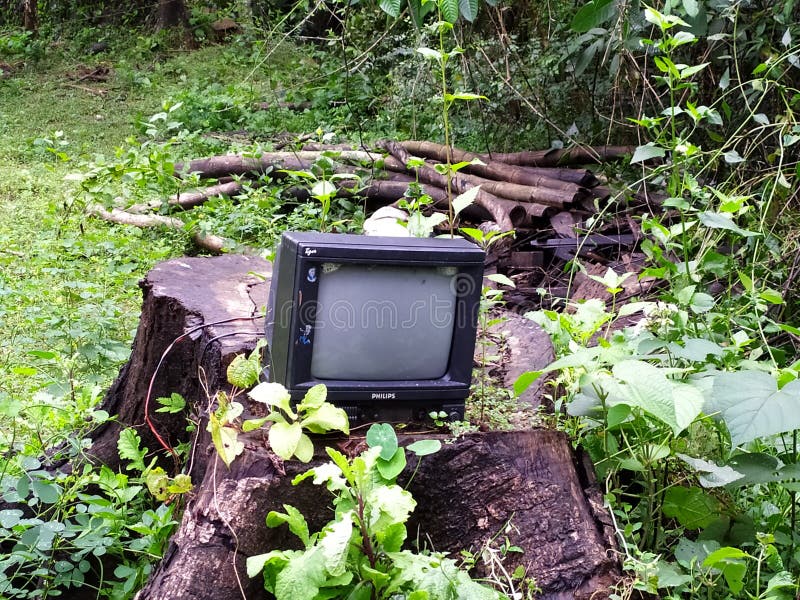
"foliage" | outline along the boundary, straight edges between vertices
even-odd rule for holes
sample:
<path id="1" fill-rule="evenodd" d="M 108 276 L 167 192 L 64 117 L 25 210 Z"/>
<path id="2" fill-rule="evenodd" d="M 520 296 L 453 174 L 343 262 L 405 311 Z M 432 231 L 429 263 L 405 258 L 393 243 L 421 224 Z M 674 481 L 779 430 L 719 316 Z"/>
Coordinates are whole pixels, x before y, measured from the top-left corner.
<path id="1" fill-rule="evenodd" d="M 30 456 L 20 455 L 14 465 L 7 464 L 0 477 L 0 490 L 7 507 L 0 512 L 0 541 L 6 551 L 0 563 L 0 593 L 5 598 L 45 598 L 58 596 L 87 585 L 98 586 L 98 596 L 118 599 L 131 598 L 150 573 L 152 563 L 160 559 L 176 523 L 173 517 L 177 504 L 154 506 L 146 491 L 145 477 L 130 477 L 103 466 L 98 468 L 85 464 L 69 474 L 56 471 L 53 466 Z M 66 456 L 53 456 L 54 460 L 67 458 L 78 459 L 82 448 L 77 446 Z M 126 441 L 121 443 L 121 455 L 125 453 Z M 138 442 L 130 450 L 138 450 Z M 113 565 L 113 574 L 106 570 Z"/>
<path id="2" fill-rule="evenodd" d="M 265 588 L 279 600 L 301 598 L 306 599 L 339 597 L 358 598 L 412 598 L 416 599 L 501 598 L 498 593 L 471 580 L 466 572 L 458 568 L 454 560 L 437 553 L 416 553 L 402 549 L 407 536 L 406 523 L 416 504 L 411 494 L 395 482 L 405 466 L 405 449 L 399 447 L 393 428 L 387 424 L 374 424 L 367 433 L 368 449 L 351 461 L 334 449 L 326 448 L 331 461 L 294 478 L 294 485 L 312 477 L 314 485 L 325 485 L 334 496 L 335 518 L 320 531 L 310 535 L 305 518 L 295 507 L 284 505 L 285 513 L 271 511 L 267 517 L 267 526 L 276 527 L 286 524 L 305 547 L 301 550 L 277 550 L 247 559 L 248 574 L 253 577 L 263 572 Z M 420 440 L 407 448 L 421 457 L 438 450 L 437 441 Z"/>
<path id="3" fill-rule="evenodd" d="M 655 68 L 651 86 L 663 105 L 654 113 L 641 113 L 631 119 L 645 138 L 629 161 L 641 170 L 640 185 L 664 191 L 664 206 L 674 211 L 672 220 L 661 214 L 643 220 L 643 249 L 652 265 L 642 274 L 662 282 L 659 301 L 631 303 L 618 309 L 615 300 L 628 273 L 590 277 L 604 284 L 611 300 L 609 309 L 600 298 L 579 303 L 562 312 L 540 311 L 528 315 L 550 332 L 560 357 L 544 371 L 558 371 L 557 383 L 568 393 L 556 403 L 568 413 L 561 425 L 574 433 L 597 466 L 634 580 L 620 597 L 634 589 L 669 597 L 791 597 L 797 590 L 796 476 L 798 463 L 796 366 L 787 359 L 793 349 L 776 346 L 774 334 L 794 328 L 779 322 L 786 272 L 777 264 L 780 242 L 774 222 L 770 221 L 772 203 L 790 193 L 794 167 L 782 162 L 785 141 L 780 138 L 796 126 L 792 117 L 782 122 L 757 112 L 777 96 L 792 104 L 784 88 L 762 75 L 770 66 L 753 68 L 755 78 L 731 95 L 726 74 L 720 80 L 721 98 L 713 99 L 701 85 L 714 65 L 709 61 L 691 63 L 691 48 L 699 43 L 695 3 L 684 3 L 688 18 L 643 6 L 640 15 L 642 27 L 628 30 L 647 48 Z M 587 33 L 616 14 L 619 4 L 591 1 L 577 14 L 572 26 Z M 763 163 L 746 140 L 751 122 L 762 144 L 773 139 L 774 161 Z M 642 314 L 636 326 L 622 327 L 619 320 Z M 519 386 L 518 392 L 541 374 L 531 372 Z M 766 165 L 761 176 L 751 177 L 756 163 Z M 637 17 L 630 12 L 624 18 L 633 23 Z M 781 60 L 790 65 L 791 50 Z M 787 71 L 771 71 L 781 79 Z"/>

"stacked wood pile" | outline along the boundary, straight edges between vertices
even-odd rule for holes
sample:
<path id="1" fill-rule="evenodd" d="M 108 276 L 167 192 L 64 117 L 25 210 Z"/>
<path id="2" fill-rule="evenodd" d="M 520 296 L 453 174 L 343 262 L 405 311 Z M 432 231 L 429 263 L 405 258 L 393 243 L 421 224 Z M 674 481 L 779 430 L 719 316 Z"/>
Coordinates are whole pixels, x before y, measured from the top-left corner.
<path id="1" fill-rule="evenodd" d="M 230 155 L 202 158 L 175 165 L 175 177 L 181 181 L 190 174 L 212 183 L 204 188 L 188 190 L 170 198 L 122 208 L 90 207 L 90 212 L 106 220 L 139 226 L 162 226 L 185 229 L 180 211 L 187 211 L 213 197 L 226 196 L 246 202 L 245 189 L 258 186 L 265 174 L 275 181 L 285 179 L 290 171 L 309 171 L 324 156 L 334 171 L 324 174 L 337 189 L 337 196 L 364 198 L 369 210 L 388 205 L 397 205 L 415 181 L 434 202 L 427 210 L 448 212 L 449 199 L 479 186 L 475 201 L 460 214 L 460 222 L 486 230 L 515 231 L 515 239 L 494 247 L 486 264 L 513 277 L 518 289 L 506 296 L 512 303 L 529 307 L 538 306 L 543 288 L 549 297 L 592 297 L 590 288 L 581 292 L 581 285 L 592 283 L 586 275 L 576 279 L 563 273 L 564 264 L 578 257 L 591 274 L 602 274 L 609 266 L 619 272 L 640 272 L 643 257 L 635 252 L 641 231 L 632 216 L 649 208 L 645 199 L 620 201 L 596 174 L 585 167 L 617 160 L 632 152 L 628 146 L 581 147 L 501 154 L 476 154 L 426 141 L 384 141 L 372 149 L 308 143 L 300 151 L 275 151 L 256 157 Z M 206 250 L 218 253 L 229 244 L 221 237 L 196 231 L 193 241 Z M 287 186 L 286 192 L 300 201 L 311 200 L 308 188 Z M 635 278 L 629 278 L 627 296 L 639 295 L 645 290 Z M 448 174 L 444 164 L 460 164 L 459 171 Z"/>

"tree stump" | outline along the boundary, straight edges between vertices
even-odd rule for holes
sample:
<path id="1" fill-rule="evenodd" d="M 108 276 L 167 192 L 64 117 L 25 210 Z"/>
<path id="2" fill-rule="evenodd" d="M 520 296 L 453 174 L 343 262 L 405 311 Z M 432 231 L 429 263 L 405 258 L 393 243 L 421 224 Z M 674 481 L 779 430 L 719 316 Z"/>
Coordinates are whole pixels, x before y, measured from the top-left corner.
<path id="1" fill-rule="evenodd" d="M 136 600 L 227 600 L 268 598 L 260 578 L 248 579 L 245 567 L 247 557 L 273 549 L 298 547 L 288 528 L 267 529 L 265 515 L 290 503 L 306 515 L 312 531 L 320 529 L 331 516 L 329 492 L 306 481 L 295 487 L 290 480 L 309 467 L 295 461 L 283 463 L 269 451 L 263 430 L 240 435 L 246 450 L 227 468 L 217 456 L 205 427 L 215 391 L 229 389 L 224 372 L 235 355 L 250 351 L 262 335 L 263 321 L 257 317 L 266 301 L 271 265 L 259 258 L 231 255 L 212 258 L 186 258 L 167 261 L 154 268 L 141 284 L 144 294 L 142 316 L 130 359 L 106 396 L 102 408 L 119 418 L 95 434 L 91 452 L 95 460 L 119 467 L 116 442 L 121 427 L 135 426 L 150 450 L 160 449 L 160 442 L 145 423 L 144 400 L 154 372 L 151 399 L 177 392 L 186 398 L 188 415 L 155 414 L 152 400 L 149 415 L 158 434 L 171 445 L 189 440 L 193 445 L 190 473 L 195 485 L 178 528 L 165 555 Z M 510 571 L 522 564 L 541 590 L 541 598 L 603 598 L 619 576 L 613 531 L 588 462 L 575 454 L 565 434 L 537 428 L 526 431 L 475 433 L 443 445 L 442 451 L 424 458 L 409 488 L 419 504 L 409 524 L 410 539 L 415 537 L 434 550 L 455 553 L 465 548 L 478 552 L 499 533 L 524 552 L 509 554 L 503 566 Z M 531 365 L 523 352 L 513 353 L 509 370 L 541 369 L 550 361 L 551 348 L 536 351 Z M 357 436 L 345 439 L 326 438 L 325 443 L 346 449 L 359 446 Z M 197 422 L 192 439 L 185 429 L 187 415 Z M 316 440 L 318 463 L 324 456 L 322 441 Z M 528 328 L 514 328 L 514 336 L 524 337 Z M 414 440 L 414 435 L 402 435 L 401 444 Z M 401 478 L 412 475 L 413 463 Z"/>

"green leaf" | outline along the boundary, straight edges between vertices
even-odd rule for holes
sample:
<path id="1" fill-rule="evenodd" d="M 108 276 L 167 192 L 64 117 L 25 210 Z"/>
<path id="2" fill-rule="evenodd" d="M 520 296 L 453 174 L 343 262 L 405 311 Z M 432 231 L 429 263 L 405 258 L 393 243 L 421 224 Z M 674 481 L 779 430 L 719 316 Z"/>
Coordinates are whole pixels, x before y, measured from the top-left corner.
<path id="1" fill-rule="evenodd" d="M 699 213 L 699 221 L 710 229 L 720 229 L 732 231 L 744 237 L 748 237 L 759 236 L 759 233 L 743 229 L 736 225 L 728 215 L 720 213 L 706 212 Z"/>
<path id="2" fill-rule="evenodd" d="M 310 462 L 313 457 L 314 451 L 314 446 L 312 440 L 304 432 L 300 437 L 294 455 L 298 460 L 304 463 Z"/>
<path id="3" fill-rule="evenodd" d="M 728 465 L 719 466 L 714 463 L 682 454 L 679 453 L 675 455 L 697 471 L 702 473 L 699 477 L 700 484 L 707 488 L 719 487 L 727 485 L 743 478 L 744 474 L 737 471 Z"/>
<path id="4" fill-rule="evenodd" d="M 713 297 L 708 294 L 702 292 L 698 292 L 694 294 L 693 293 L 689 307 L 692 311 L 698 314 L 702 314 L 711 310 L 714 306 L 715 302 Z"/>
<path id="5" fill-rule="evenodd" d="M 570 26 L 572 30 L 578 33 L 584 33 L 601 25 L 612 18 L 616 13 L 616 6 L 614 0 L 595 0 L 584 5 L 574 16 Z"/>
<path id="6" fill-rule="evenodd" d="M 744 370 L 746 371 L 720 373 L 715 376 L 710 397 L 709 413 L 719 412 L 731 435 L 732 445 L 738 446 L 759 438 L 800 429 L 800 380 L 792 381 L 779 390 L 775 379 L 769 374 L 759 371 Z"/>
<path id="7" fill-rule="evenodd" d="M 275 528 L 285 523 L 288 525 L 289 529 L 294 535 L 298 537 L 306 548 L 310 546 L 311 540 L 307 523 L 305 517 L 298 509 L 291 505 L 287 504 L 282 504 L 286 513 L 282 513 L 275 511 L 270 511 L 266 518 L 266 523 L 268 527 Z"/>
<path id="8" fill-rule="evenodd" d="M 156 467 L 147 472 L 145 479 L 146 486 L 155 499 L 162 502 L 167 499 L 169 495 L 168 490 L 169 478 L 165 472 L 161 467 Z"/>
<path id="9" fill-rule="evenodd" d="M 542 371 L 528 371 L 523 373 L 514 381 L 513 388 L 514 395 L 517 397 L 521 396 L 535 381 L 537 381 L 542 374 Z"/>
<path id="10" fill-rule="evenodd" d="M 745 552 L 737 548 L 727 547 L 723 547 L 708 555 L 703 562 L 703 566 L 715 568 L 721 571 L 729 587 L 734 594 L 738 594 L 744 586 L 743 582 L 746 571 L 746 563 L 742 560 L 748 556 Z"/>
<path id="11" fill-rule="evenodd" d="M 367 495 L 366 502 L 368 509 L 366 516 L 368 530 L 375 532 L 383 531 L 389 526 L 395 523 L 405 523 L 409 515 L 415 508 L 416 502 L 409 492 L 396 485 L 380 485 L 372 488 Z"/>
<path id="12" fill-rule="evenodd" d="M 287 423 L 275 422 L 270 428 L 268 436 L 271 449 L 277 455 L 284 460 L 289 460 L 294 454 L 300 442 L 300 438 L 302 434 L 302 427 L 299 422 L 291 423 Z"/>
<path id="13" fill-rule="evenodd" d="M 719 515 L 721 507 L 718 501 L 707 493 L 702 488 L 694 487 L 673 486 L 667 489 L 664 496 L 663 511 L 664 515 L 671 518 L 676 518 L 681 525 L 690 529 L 699 529 L 708 525 Z"/>
<path id="14" fill-rule="evenodd" d="M 404 523 L 395 523 L 387 527 L 376 535 L 376 539 L 381 546 L 383 552 L 396 552 L 400 551 L 407 536 L 407 531 Z"/>
<path id="15" fill-rule="evenodd" d="M 60 499 L 62 491 L 60 485 L 36 478 L 31 480 L 31 489 L 40 502 L 44 504 L 56 504 Z"/>
<path id="16" fill-rule="evenodd" d="M 321 549 L 316 548 L 293 557 L 280 572 L 277 576 L 274 593 L 277 600 L 315 600 L 320 588 L 324 586 L 328 577 L 325 571 L 325 561 Z"/>
<path id="17" fill-rule="evenodd" d="M 256 356 L 256 360 L 252 360 L 241 353 L 235 357 L 228 367 L 227 372 L 227 379 L 230 384 L 241 389 L 245 389 L 254 385 L 259 379 L 261 372 L 261 367 Z"/>
<path id="18" fill-rule="evenodd" d="M 380 457 L 376 464 L 378 471 L 384 479 L 393 482 L 406 466 L 406 459 L 405 450 L 402 448 L 397 448 L 393 456 L 388 461 Z"/>
<path id="19" fill-rule="evenodd" d="M 669 380 L 663 370 L 644 361 L 628 360 L 615 364 L 612 370 L 614 376 L 621 383 L 615 386 L 613 382 L 603 382 L 609 394 L 608 405 L 620 403 L 636 406 L 670 426 L 676 435 L 688 427 L 701 412 L 703 404 L 702 394 L 695 387 Z"/>
<path id="20" fill-rule="evenodd" d="M 121 431 L 117 443 L 118 453 L 121 459 L 130 461 L 126 468 L 141 471 L 145 471 L 145 466 L 143 460 L 148 451 L 147 447 L 140 450 L 141 439 L 138 433 L 132 428 L 126 428 Z"/>
<path id="21" fill-rule="evenodd" d="M 353 511 L 348 511 L 341 515 L 339 520 L 325 528 L 323 537 L 320 543 L 324 560 L 325 568 L 330 575 L 336 577 L 343 575 L 346 571 L 348 554 L 351 539 L 353 532 Z"/>
<path id="22" fill-rule="evenodd" d="M 243 432 L 249 432 L 260 428 L 267 422 L 271 420 L 269 417 L 264 417 L 262 418 L 245 420 L 242 424 L 242 428 Z"/>
<path id="23" fill-rule="evenodd" d="M 417 52 L 427 59 L 432 60 L 439 62 L 443 59 L 442 53 L 437 50 L 425 47 L 420 47 L 416 49 Z"/>
<path id="24" fill-rule="evenodd" d="M 386 460 L 390 460 L 394 455 L 398 447 L 396 434 L 393 428 L 390 424 L 380 424 L 376 423 L 371 426 L 368 431 L 366 437 L 366 441 L 369 446 L 374 448 L 380 446 L 380 457 Z"/>
<path id="25" fill-rule="evenodd" d="M 191 476 L 187 474 L 179 474 L 169 483 L 167 490 L 170 494 L 181 494 L 188 493 L 193 487 Z"/>
<path id="26" fill-rule="evenodd" d="M 323 384 L 317 384 L 309 389 L 306 393 L 303 399 L 298 406 L 298 409 L 303 409 L 307 410 L 320 407 L 325 403 L 327 395 L 327 387 Z"/>
<path id="27" fill-rule="evenodd" d="M 637 147 L 630 162 L 632 164 L 640 163 L 651 159 L 664 157 L 666 155 L 666 151 L 664 148 L 657 146 L 652 143 L 648 143 L 648 144 Z"/>
<path id="28" fill-rule="evenodd" d="M 211 432 L 213 442 L 221 459 L 229 467 L 232 461 L 240 454 L 244 451 L 244 444 L 238 440 L 238 431 L 232 427 L 222 426 L 220 422 L 212 416 L 206 429 Z"/>
<path id="29" fill-rule="evenodd" d="M 452 200 L 452 209 L 455 216 L 457 216 L 463 209 L 472 204 L 480 191 L 480 186 L 476 186 L 469 189 Z"/>
<path id="30" fill-rule="evenodd" d="M 390 16 L 394 18 L 398 17 L 400 13 L 402 5 L 402 0 L 379 0 L 379 6 L 381 10 L 382 10 Z"/>
<path id="31" fill-rule="evenodd" d="M 283 411 L 293 419 L 297 417 L 291 406 L 291 399 L 290 395 L 284 386 L 278 383 L 262 382 L 247 393 L 252 400 L 276 407 Z"/>
<path id="32" fill-rule="evenodd" d="M 479 8 L 479 4 L 478 0 L 459 0 L 460 12 L 464 19 L 471 23 L 477 18 Z"/>
<path id="33" fill-rule="evenodd" d="M 487 275 L 486 278 L 493 282 L 513 288 L 516 287 L 515 283 L 508 276 L 498 273 L 492 273 L 494 274 Z"/>
<path id="34" fill-rule="evenodd" d="M 329 403 L 325 403 L 309 412 L 300 422 L 303 427 L 312 433 L 322 434 L 334 430 L 339 430 L 349 435 L 349 420 L 345 411 Z"/>
<path id="35" fill-rule="evenodd" d="M 457 22 L 459 14 L 459 0 L 437 0 L 439 5 L 442 16 L 445 21 L 451 24 L 455 24 Z"/>
<path id="36" fill-rule="evenodd" d="M 688 16 L 693 17 L 697 16 L 699 10 L 699 6 L 697 0 L 683 0 L 683 6 Z"/>
<path id="37" fill-rule="evenodd" d="M 156 412 L 174 414 L 182 412 L 185 409 L 186 403 L 183 397 L 177 393 L 172 393 L 169 398 L 163 397 L 157 398 L 157 402 L 161 404 L 161 408 L 157 409 Z"/>
<path id="38" fill-rule="evenodd" d="M 406 449 L 411 452 L 420 457 L 436 453 L 441 449 L 441 441 L 433 439 L 435 440 L 419 440 L 407 446 Z"/>

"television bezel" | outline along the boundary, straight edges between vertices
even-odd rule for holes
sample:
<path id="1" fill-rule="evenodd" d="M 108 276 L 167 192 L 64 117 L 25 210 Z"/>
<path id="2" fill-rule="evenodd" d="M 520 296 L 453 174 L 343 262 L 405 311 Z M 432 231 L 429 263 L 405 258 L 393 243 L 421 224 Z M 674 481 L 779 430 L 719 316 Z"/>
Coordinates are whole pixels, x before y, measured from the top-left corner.
<path id="1" fill-rule="evenodd" d="M 470 390 L 485 254 L 482 249 L 463 239 L 382 237 L 308 232 L 285 232 L 280 241 L 274 262 L 266 322 L 269 359 L 269 380 L 284 384 L 294 401 L 299 401 L 312 386 L 323 382 L 328 390 L 328 400 L 347 409 L 353 421 L 389 413 L 427 414 L 430 410 L 443 410 L 454 418 L 463 416 L 463 404 Z M 456 293 L 453 335 L 445 375 L 436 379 L 390 380 L 350 380 L 316 379 L 311 376 L 311 361 L 314 345 L 315 305 L 323 263 L 436 267 L 449 266 L 457 268 Z"/>

